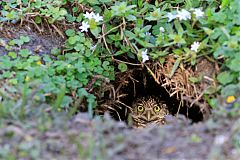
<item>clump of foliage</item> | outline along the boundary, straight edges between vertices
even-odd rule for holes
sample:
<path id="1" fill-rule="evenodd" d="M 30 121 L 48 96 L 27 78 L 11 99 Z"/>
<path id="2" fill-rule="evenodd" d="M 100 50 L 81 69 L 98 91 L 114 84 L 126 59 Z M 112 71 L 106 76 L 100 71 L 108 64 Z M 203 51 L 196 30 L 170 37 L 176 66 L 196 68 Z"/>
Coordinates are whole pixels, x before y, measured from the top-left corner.
<path id="1" fill-rule="evenodd" d="M 209 13 L 210 15 L 209 21 L 213 24 L 208 32 L 212 33 L 210 37 L 212 42 L 213 53 L 213 57 L 223 62 L 221 66 L 222 72 L 216 77 L 220 84 L 219 88 L 222 98 L 225 99 L 226 103 L 231 106 L 236 108 L 236 109 L 240 107 L 239 102 L 240 82 L 239 84 L 240 68 L 239 69 L 240 60 L 239 53 L 240 49 L 239 45 L 240 29 L 239 27 L 240 23 L 239 17 L 240 13 L 238 8 L 240 7 L 240 1 L 223 1 L 221 6 L 221 10 L 217 11 L 213 11 L 213 10 Z"/>
<path id="2" fill-rule="evenodd" d="M 54 59 L 49 55 L 33 55 L 30 50 L 26 49 L 20 49 L 17 53 L 11 50 L 11 46 L 22 43 L 21 38 L 10 41 L 6 47 L 9 51 L 7 55 L 1 56 L 0 60 L 1 64 L 0 68 L 2 72 L 0 79 L 5 80 L 7 79 L 7 82 L 13 85 L 20 85 L 31 82 L 37 82 L 42 85 L 41 90 L 41 95 L 39 92 L 39 98 L 50 102 L 51 103 L 56 100 L 51 101 L 51 99 L 55 99 L 57 95 L 60 91 L 64 90 L 61 102 L 58 107 L 67 107 L 71 105 L 78 106 L 81 101 L 79 97 L 87 97 L 87 101 L 89 102 L 91 108 L 95 106 L 94 102 L 95 98 L 92 94 L 88 93 L 84 87 L 88 84 L 90 79 L 95 75 L 101 75 L 100 80 L 106 77 L 110 79 L 114 79 L 113 71 L 113 67 L 108 64 L 110 64 L 106 59 L 103 63 L 97 54 L 99 53 L 91 51 L 91 45 L 90 40 L 84 37 L 82 33 L 76 33 L 72 30 L 66 30 L 67 34 L 71 37 L 69 37 L 66 42 L 66 50 L 71 50 L 71 53 L 66 53 L 65 55 L 61 55 L 58 49 L 52 49 L 52 53 L 55 57 Z M 95 83 L 95 87 L 101 84 L 99 80 Z M 77 101 L 73 104 L 73 100 Z"/>
<path id="3" fill-rule="evenodd" d="M 166 57 L 170 55 L 176 59 L 172 72 L 173 75 L 182 62 L 194 66 L 198 58 L 203 56 L 219 63 L 221 70 L 216 79 L 220 84 L 216 87 L 209 87 L 203 95 L 212 107 L 218 108 L 229 111 L 223 114 L 239 115 L 240 93 L 240 49 L 239 44 L 240 38 L 240 0 L 175 0 L 153 1 L 137 0 L 125 1 L 103 0 L 36 0 L 32 1 L 22 0 L 2 0 L 0 4 L 0 31 L 5 24 L 22 24 L 31 22 L 36 26 L 45 25 L 58 27 L 59 31 L 66 36 L 63 49 L 53 48 L 51 52 L 39 56 L 23 46 L 32 41 L 28 35 L 18 37 L 7 41 L 0 37 L 0 47 L 4 47 L 7 53 L 0 53 L 0 124 L 2 128 L 7 122 L 2 124 L 2 120 L 18 120 L 23 124 L 27 121 L 30 125 L 22 128 L 32 127 L 32 125 L 42 132 L 52 128 L 57 124 L 63 124 L 64 119 L 52 124 L 56 117 L 49 115 L 48 110 L 53 111 L 68 110 L 71 116 L 79 106 L 86 105 L 91 116 L 93 108 L 97 106 L 94 90 L 98 89 L 104 80 L 115 80 L 115 72 L 123 72 L 128 71 L 130 65 L 141 66 L 150 61 L 158 61 L 163 64 Z M 16 147 L 24 158 L 31 154 L 31 158 L 38 158 L 40 153 L 35 148 L 42 147 L 37 140 L 35 144 L 25 143 Z M 89 139 L 90 145 L 87 151 L 82 144 L 78 145 L 80 156 L 86 159 L 92 154 L 94 141 Z M 0 157 L 6 159 L 17 159 L 11 155 L 10 145 L 6 144 L 0 152 Z M 235 147 L 239 149 L 239 126 L 237 122 L 234 132 L 233 138 L 236 143 Z M 197 142 L 202 141 L 195 135 L 191 136 L 192 141 Z M 74 143 L 78 143 L 79 139 L 73 139 Z M 11 132 L 5 136 L 14 136 Z M 23 137 L 25 141 L 30 137 Z M 36 120 L 31 124 L 32 119 Z M 26 117 L 30 118 L 24 121 Z"/>
<path id="4" fill-rule="evenodd" d="M 0 79 L 7 79 L 9 83 L 15 85 L 27 83 L 34 80 L 44 84 L 41 97 L 51 102 L 62 89 L 65 90 L 60 106 L 65 107 L 72 105 L 78 106 L 82 101 L 82 97 L 86 97 L 90 108 L 95 107 L 94 96 L 85 88 L 94 77 L 100 77 L 93 87 L 98 87 L 104 78 L 114 80 L 114 73 L 118 70 L 122 72 L 127 71 L 129 62 L 141 65 L 150 60 L 161 61 L 159 62 L 164 63 L 165 56 L 172 55 L 177 59 L 172 71 L 172 75 L 181 63 L 188 63 L 191 65 L 196 65 L 196 59 L 203 56 L 221 61 L 221 67 L 222 71 L 217 78 L 220 84 L 219 88 L 211 88 L 207 90 L 205 96 L 209 101 L 212 106 L 217 106 L 217 101 L 211 97 L 211 93 L 220 93 L 225 100 L 232 96 L 236 98 L 229 103 L 234 104 L 237 98 L 236 89 L 239 85 L 239 29 L 239 12 L 240 2 L 231 0 L 216 1 L 184 0 L 172 1 L 168 0 L 160 2 L 156 1 L 149 2 L 141 0 L 126 1 L 100 0 L 95 0 L 87 1 L 83 0 L 33 1 L 22 1 L 12 0 L 10 1 L 1 1 L 0 5 L 2 9 L 0 15 L 0 22 L 5 22 L 28 21 L 32 19 L 34 23 L 39 24 L 48 22 L 50 24 L 62 22 L 74 26 L 75 29 L 68 28 L 65 32 L 67 39 L 65 43 L 64 54 L 61 54 L 57 49 L 53 49 L 52 55 L 46 55 L 40 56 L 31 54 L 31 51 L 23 48 L 17 54 L 10 48 L 15 45 L 19 46 L 30 41 L 28 37 L 23 37 L 10 41 L 5 48 L 9 51 L 7 55 L 1 57 L 0 61 L 2 74 Z"/>

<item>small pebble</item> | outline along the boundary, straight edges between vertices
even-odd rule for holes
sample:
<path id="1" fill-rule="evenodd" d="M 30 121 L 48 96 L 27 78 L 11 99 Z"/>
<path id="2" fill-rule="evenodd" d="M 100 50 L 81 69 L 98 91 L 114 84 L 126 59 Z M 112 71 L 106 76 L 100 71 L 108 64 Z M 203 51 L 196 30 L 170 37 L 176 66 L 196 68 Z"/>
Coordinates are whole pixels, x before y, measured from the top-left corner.
<path id="1" fill-rule="evenodd" d="M 227 136 L 223 135 L 219 135 L 217 136 L 216 136 L 214 140 L 214 144 L 219 146 L 224 144 L 227 140 Z"/>

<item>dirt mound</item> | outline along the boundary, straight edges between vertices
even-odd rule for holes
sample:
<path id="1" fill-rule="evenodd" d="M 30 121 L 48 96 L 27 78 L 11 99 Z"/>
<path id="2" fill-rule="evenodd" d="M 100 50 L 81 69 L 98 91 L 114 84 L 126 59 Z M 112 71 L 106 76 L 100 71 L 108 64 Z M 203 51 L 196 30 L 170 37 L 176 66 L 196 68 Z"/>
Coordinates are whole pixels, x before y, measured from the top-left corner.
<path id="1" fill-rule="evenodd" d="M 88 119 L 86 114 L 80 113 L 69 120 L 67 120 L 65 115 L 56 113 L 53 117 L 45 116 L 53 120 L 49 121 L 42 121 L 41 125 L 36 121 L 27 120 L 21 123 L 15 121 L 7 120 L 4 123 L 4 128 L 0 128 L 0 135 L 1 139 L 0 146 L 1 148 L 0 157 L 4 158 L 8 155 L 20 159 L 98 159 L 110 160 L 111 159 L 119 160 L 126 159 L 131 160 L 180 159 L 228 159 L 237 160 L 239 156 L 239 152 L 233 148 L 234 143 L 238 143 L 234 139 L 239 131 L 239 120 L 235 119 L 228 120 L 223 117 L 217 119 L 210 119 L 205 123 L 201 123 L 190 125 L 188 120 L 184 118 L 179 119 L 168 117 L 168 121 L 172 123 L 163 127 L 152 126 L 142 129 L 132 130 L 123 123 L 118 121 L 113 120 L 107 115 L 102 119 L 96 117 L 92 120 Z M 35 117 L 36 120 L 41 117 Z"/>
<path id="2" fill-rule="evenodd" d="M 28 36 L 30 40 L 29 42 L 22 45 L 17 46 L 17 45 L 11 47 L 11 51 L 15 51 L 16 52 L 24 48 L 30 50 L 33 54 L 37 54 L 41 55 L 45 54 L 49 54 L 53 48 L 62 48 L 64 40 L 64 38 L 59 36 L 55 33 L 48 30 L 45 31 L 40 33 L 33 29 L 29 26 L 27 25 L 22 26 L 12 25 L 13 26 L 3 24 L 3 26 L 0 30 L 0 51 L 1 55 L 6 54 L 9 52 L 6 48 L 6 47 L 10 41 L 14 39 L 18 39 L 22 36 Z"/>

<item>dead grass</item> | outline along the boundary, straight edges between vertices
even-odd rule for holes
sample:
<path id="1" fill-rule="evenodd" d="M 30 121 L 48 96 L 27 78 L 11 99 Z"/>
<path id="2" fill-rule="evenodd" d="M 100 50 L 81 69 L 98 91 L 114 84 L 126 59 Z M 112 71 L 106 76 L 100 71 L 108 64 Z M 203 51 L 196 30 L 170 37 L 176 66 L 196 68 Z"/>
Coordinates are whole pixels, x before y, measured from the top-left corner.
<path id="1" fill-rule="evenodd" d="M 144 76 L 152 76 L 156 84 L 166 89 L 170 97 L 176 97 L 181 103 L 179 106 L 179 111 L 181 106 L 194 107 L 199 107 L 204 116 L 204 120 L 208 118 L 210 114 L 210 107 L 204 98 L 204 92 L 211 87 L 216 87 L 216 83 L 214 80 L 214 78 L 219 69 L 217 63 L 211 61 L 205 58 L 199 58 L 195 66 L 190 66 L 182 62 L 171 77 L 174 64 L 176 60 L 173 56 L 170 55 L 166 57 L 164 64 L 162 64 L 159 62 L 149 62 L 141 66 L 134 66 L 134 68 L 130 69 L 126 72 L 116 74 L 116 80 L 113 82 L 108 84 L 104 83 L 100 92 L 105 94 L 99 99 L 100 105 L 97 112 L 102 114 L 107 111 L 114 112 L 118 115 L 119 119 L 121 119 L 121 115 L 117 111 L 125 107 L 127 108 L 125 112 L 127 113 L 130 106 L 125 103 L 123 99 L 131 99 L 138 96 L 138 91 L 139 83 L 145 87 L 147 82 Z M 191 77 L 199 78 L 199 82 L 193 83 L 188 79 Z M 138 75 L 144 72 L 148 72 L 148 74 L 142 74 L 144 75 L 140 81 Z M 129 93 L 129 89 L 134 90 Z"/>

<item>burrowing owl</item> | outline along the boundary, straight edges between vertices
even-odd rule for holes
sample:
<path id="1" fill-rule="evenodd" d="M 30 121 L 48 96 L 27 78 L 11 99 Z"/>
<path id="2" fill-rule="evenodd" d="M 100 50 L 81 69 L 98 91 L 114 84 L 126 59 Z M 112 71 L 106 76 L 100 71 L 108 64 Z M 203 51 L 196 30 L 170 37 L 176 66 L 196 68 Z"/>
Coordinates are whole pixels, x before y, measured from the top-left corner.
<path id="1" fill-rule="evenodd" d="M 133 127 L 140 128 L 144 127 L 148 124 L 153 123 L 160 125 L 166 124 L 165 123 L 165 116 L 169 114 L 169 112 L 167 106 L 163 101 L 159 101 L 157 98 L 151 97 L 141 97 L 143 98 L 138 98 L 137 100 L 133 102 L 132 106 L 131 115 L 133 123 Z"/>

